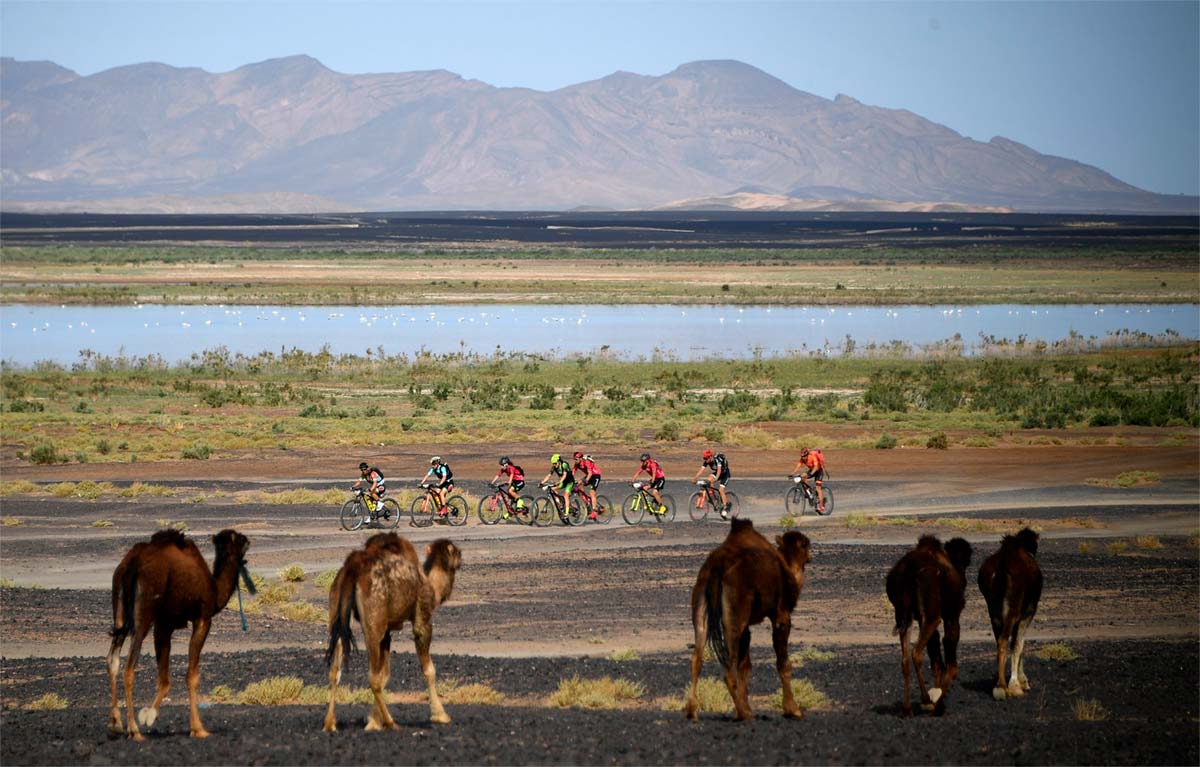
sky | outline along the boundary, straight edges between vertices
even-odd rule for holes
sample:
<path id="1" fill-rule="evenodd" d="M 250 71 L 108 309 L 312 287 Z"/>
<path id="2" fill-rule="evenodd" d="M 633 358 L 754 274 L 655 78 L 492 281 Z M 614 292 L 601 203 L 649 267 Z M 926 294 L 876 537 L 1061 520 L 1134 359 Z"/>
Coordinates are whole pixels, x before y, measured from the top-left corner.
<path id="1" fill-rule="evenodd" d="M 906 109 L 982 142 L 1001 135 L 1042 152 L 1088 163 L 1142 189 L 1169 194 L 1200 194 L 1200 2 L 748 2 L 500 2 L 296 2 L 249 0 L 241 2 L 0 0 L 0 55 L 23 60 L 49 60 L 87 76 L 117 66 L 153 61 L 221 73 L 270 58 L 307 53 L 337 72 L 356 73 L 444 69 L 497 86 L 551 90 L 621 71 L 661 76 L 687 61 L 734 58 L 758 67 L 798 89 L 831 99 L 841 92 L 870 105 Z"/>

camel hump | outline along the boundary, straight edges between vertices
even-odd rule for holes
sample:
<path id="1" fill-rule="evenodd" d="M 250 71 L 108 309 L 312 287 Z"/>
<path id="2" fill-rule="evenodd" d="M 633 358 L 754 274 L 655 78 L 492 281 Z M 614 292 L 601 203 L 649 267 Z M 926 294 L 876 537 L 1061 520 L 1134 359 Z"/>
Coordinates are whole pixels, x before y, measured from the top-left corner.
<path id="1" fill-rule="evenodd" d="M 1002 547 L 1014 546 L 1018 548 L 1023 549 L 1036 557 L 1040 537 L 1038 533 L 1027 526 L 1014 535 L 1005 535 L 1002 541 Z"/>
<path id="2" fill-rule="evenodd" d="M 946 546 L 946 553 L 951 562 L 960 573 L 964 573 L 969 565 L 972 555 L 972 548 L 966 540 L 960 537 L 957 537 L 950 540 Z"/>
<path id="3" fill-rule="evenodd" d="M 397 554 L 404 554 L 404 539 L 396 533 L 391 532 L 373 534 L 365 543 L 364 548 L 369 549 L 373 548 L 385 551 L 390 551 Z"/>
<path id="4" fill-rule="evenodd" d="M 158 546 L 174 545 L 180 549 L 184 549 L 188 542 L 185 535 L 181 531 L 173 529 L 164 529 L 154 533 L 151 538 L 151 543 Z"/>
<path id="5" fill-rule="evenodd" d="M 746 530 L 753 530 L 753 523 L 750 519 L 736 518 L 731 523 L 730 535 Z"/>
<path id="6" fill-rule="evenodd" d="M 943 547 L 941 542 L 936 536 L 927 534 L 921 536 L 918 541 L 916 549 L 927 549 L 937 551 L 942 551 Z"/>

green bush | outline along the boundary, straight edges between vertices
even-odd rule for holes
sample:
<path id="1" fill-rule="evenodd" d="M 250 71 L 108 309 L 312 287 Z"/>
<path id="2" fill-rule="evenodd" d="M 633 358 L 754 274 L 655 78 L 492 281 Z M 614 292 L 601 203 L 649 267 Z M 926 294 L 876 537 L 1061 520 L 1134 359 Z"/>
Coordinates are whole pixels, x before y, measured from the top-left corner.
<path id="1" fill-rule="evenodd" d="M 206 460 L 210 458 L 212 450 L 209 445 L 202 443 L 197 443 L 192 446 L 182 450 L 182 458 L 186 459 L 201 460 Z"/>
<path id="2" fill-rule="evenodd" d="M 43 403 L 37 401 L 23 400 L 18 400 L 11 402 L 8 406 L 9 412 L 18 413 L 25 413 L 44 412 L 45 407 Z"/>
<path id="3" fill-rule="evenodd" d="M 67 460 L 65 456 L 61 456 L 54 445 L 48 443 L 44 443 L 34 447 L 30 452 L 30 459 L 33 463 L 41 465 L 55 464 L 61 462 L 65 463 Z"/>
<path id="4" fill-rule="evenodd" d="M 926 448 L 944 450 L 949 448 L 949 441 L 947 435 L 943 432 L 939 431 L 929 437 L 926 443 Z"/>
<path id="5" fill-rule="evenodd" d="M 874 445 L 874 449 L 891 449 L 896 447 L 899 441 L 893 436 L 886 432 L 885 431 Z"/>

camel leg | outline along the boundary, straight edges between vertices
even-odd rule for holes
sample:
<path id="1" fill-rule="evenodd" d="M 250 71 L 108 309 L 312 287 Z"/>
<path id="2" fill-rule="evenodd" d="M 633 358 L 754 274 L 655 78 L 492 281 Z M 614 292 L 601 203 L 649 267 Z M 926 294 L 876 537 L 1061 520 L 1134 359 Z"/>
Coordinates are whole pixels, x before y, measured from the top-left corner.
<path id="1" fill-rule="evenodd" d="M 106 660 L 110 683 L 111 701 L 110 716 L 108 726 L 108 731 L 111 735 L 118 736 L 126 734 L 121 719 L 118 697 L 118 678 L 120 670 L 120 653 L 125 641 L 125 635 L 121 636 L 114 636 Z"/>
<path id="2" fill-rule="evenodd" d="M 691 675 L 689 691 L 684 710 L 685 717 L 692 720 L 698 720 L 698 703 L 697 696 L 698 680 L 702 671 L 704 648 L 707 642 L 707 612 L 702 601 L 696 608 L 693 615 L 694 631 L 694 643 L 690 669 Z"/>
<path id="3" fill-rule="evenodd" d="M 1000 633 L 997 639 L 998 669 L 997 681 L 993 691 L 993 698 L 998 701 L 1004 700 L 1011 694 L 1006 688 L 1005 675 L 1010 645 L 1015 645 L 1016 623 L 1015 615 L 1005 613 Z"/>
<path id="4" fill-rule="evenodd" d="M 170 688 L 169 668 L 171 635 L 172 631 L 156 624 L 153 631 L 158 674 L 157 681 L 156 696 L 150 707 L 141 709 L 138 714 L 138 720 L 141 725 L 148 729 L 153 727 L 157 719 L 160 707 Z"/>
<path id="5" fill-rule="evenodd" d="M 193 620 L 193 631 L 189 646 L 189 652 L 187 678 L 190 714 L 190 733 L 192 738 L 207 738 L 210 733 L 204 728 L 200 719 L 198 708 L 199 688 L 199 667 L 200 655 L 211 626 L 211 618 L 201 618 Z"/>
<path id="6" fill-rule="evenodd" d="M 324 732 L 334 733 L 337 729 L 335 712 L 336 693 L 340 680 L 343 658 L 343 650 L 340 640 L 334 646 L 329 672 L 329 684 L 330 688 L 328 708 L 323 727 Z"/>
<path id="7" fill-rule="evenodd" d="M 960 636 L 960 626 L 957 620 L 944 622 L 943 646 L 945 657 L 939 687 L 941 693 L 935 700 L 934 715 L 939 716 L 944 714 L 950 685 L 958 676 L 957 649 Z M 939 657 L 939 663 L 943 662 Z"/>
<path id="8" fill-rule="evenodd" d="M 1018 697 L 1023 696 L 1028 688 L 1028 680 L 1024 678 L 1022 672 L 1023 652 L 1026 630 L 1031 619 L 1022 619 L 1014 628 L 1015 645 L 1012 651 L 1010 663 L 1010 676 L 1007 688 L 1008 697 Z"/>
<path id="9" fill-rule="evenodd" d="M 1020 627 L 1019 644 L 1018 655 L 1017 659 L 1018 663 L 1018 680 L 1023 690 L 1027 691 L 1032 688 L 1025 673 L 1023 648 L 1027 629 L 1033 618 L 1032 614 L 1023 621 Z"/>
<path id="10" fill-rule="evenodd" d="M 773 626 L 773 642 L 776 658 L 776 665 L 781 684 L 784 716 L 788 718 L 802 718 L 804 713 L 796 703 L 792 686 L 792 672 L 788 652 L 788 645 L 791 627 L 790 614 L 785 613 Z"/>
<path id="11" fill-rule="evenodd" d="M 432 637 L 432 609 L 419 604 L 416 614 L 413 627 L 413 635 L 419 662 L 427 685 L 430 702 L 430 718 L 431 722 L 443 724 L 448 723 L 452 720 L 444 709 L 436 688 L 436 670 L 430 652 L 430 648 Z"/>
<path id="12" fill-rule="evenodd" d="M 388 671 L 384 654 L 384 636 L 390 637 L 390 633 L 386 629 L 381 632 L 368 630 L 364 625 L 364 640 L 368 651 L 369 671 L 369 685 L 374 697 L 375 703 L 365 728 L 367 731 L 393 729 L 397 726 L 388 710 L 384 691 L 387 679 Z"/>
<path id="13" fill-rule="evenodd" d="M 124 686 L 127 726 L 127 731 L 131 739 L 140 741 L 144 739 L 137 725 L 133 700 L 133 694 L 136 664 L 148 627 L 139 626 L 134 632 L 124 670 Z"/>
<path id="14" fill-rule="evenodd" d="M 910 671 L 911 663 L 909 642 L 910 627 L 905 627 L 900 632 L 900 638 L 902 669 L 904 684 L 902 710 L 902 716 L 912 716 L 912 711 L 910 697 Z"/>
<path id="15" fill-rule="evenodd" d="M 740 636 L 740 640 L 738 645 L 737 662 L 738 686 L 737 720 L 747 720 L 753 718 L 752 710 L 749 704 L 748 693 L 751 668 L 750 653 L 750 628 L 747 624 Z"/>
<path id="16" fill-rule="evenodd" d="M 930 621 L 927 625 L 922 625 L 912 651 L 913 661 L 921 698 L 921 704 L 923 708 L 932 708 L 934 704 L 929 693 L 922 668 L 923 654 L 925 649 L 937 628 L 938 621 Z M 938 695 L 940 696 L 940 689 Z"/>

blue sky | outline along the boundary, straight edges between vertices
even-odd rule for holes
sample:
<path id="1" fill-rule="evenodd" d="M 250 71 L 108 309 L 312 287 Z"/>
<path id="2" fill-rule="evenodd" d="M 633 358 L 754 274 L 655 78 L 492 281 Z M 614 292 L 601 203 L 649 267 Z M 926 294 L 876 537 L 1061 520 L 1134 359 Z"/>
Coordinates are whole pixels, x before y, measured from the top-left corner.
<path id="1" fill-rule="evenodd" d="M 830 99 L 841 92 L 870 104 L 910 110 L 983 142 L 999 134 L 1041 151 L 1093 164 L 1127 182 L 1155 192 L 1200 194 L 1200 2 L 951 2 L 661 2 L 319 2 L 71 2 L 0 0 L 0 54 L 23 60 L 50 60 L 86 75 L 125 64 L 153 61 L 220 72 L 265 59 L 301 53 L 312 55 L 334 70 L 352 73 L 445 69 L 495 85 L 549 90 L 623 70 L 659 76 L 690 60 L 733 58 L 752 64 L 798 88 Z"/>

